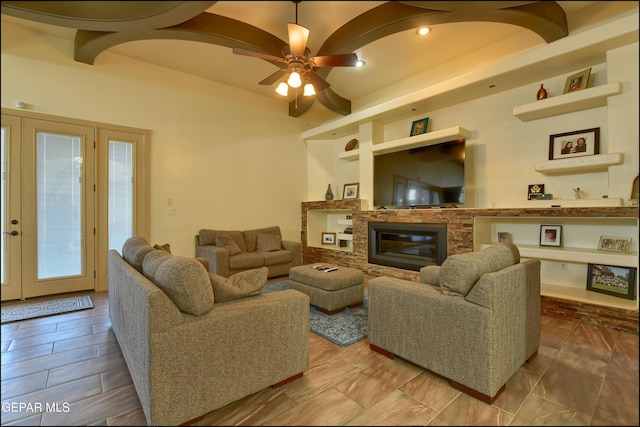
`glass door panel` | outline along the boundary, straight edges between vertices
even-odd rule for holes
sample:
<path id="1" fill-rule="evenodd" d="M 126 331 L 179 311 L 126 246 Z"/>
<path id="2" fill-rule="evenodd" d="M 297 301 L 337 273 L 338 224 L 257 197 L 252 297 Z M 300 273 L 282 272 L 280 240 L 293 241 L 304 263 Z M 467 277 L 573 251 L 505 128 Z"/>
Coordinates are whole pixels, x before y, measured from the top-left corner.
<path id="1" fill-rule="evenodd" d="M 95 210 L 94 145 L 93 128 L 34 119 L 25 119 L 24 157 L 29 160 L 23 163 L 24 196 L 23 200 L 24 214 L 22 275 L 24 297 L 28 297 L 83 290 L 94 289 L 95 251 Z"/>

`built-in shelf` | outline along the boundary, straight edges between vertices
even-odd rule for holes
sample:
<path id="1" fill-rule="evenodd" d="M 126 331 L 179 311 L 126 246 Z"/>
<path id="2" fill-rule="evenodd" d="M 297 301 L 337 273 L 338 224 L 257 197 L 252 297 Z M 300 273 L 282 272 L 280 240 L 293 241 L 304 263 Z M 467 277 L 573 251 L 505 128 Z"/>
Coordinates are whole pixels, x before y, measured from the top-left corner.
<path id="1" fill-rule="evenodd" d="M 622 86 L 620 82 L 611 83 L 582 90 L 521 105 L 513 108 L 513 115 L 523 121 L 529 121 L 558 115 L 607 105 L 607 97 L 622 93 Z"/>
<path id="2" fill-rule="evenodd" d="M 462 139 L 466 139 L 471 137 L 471 132 L 464 128 L 458 126 L 449 128 L 385 142 L 373 145 L 371 151 L 374 155 L 390 153 L 408 149 L 422 147 L 439 143 Z M 360 155 L 360 149 L 343 152 L 339 154 L 338 158 L 345 160 L 358 160 Z"/>
<path id="3" fill-rule="evenodd" d="M 635 238 L 637 234 L 638 218 L 628 217 L 612 217 L 532 216 L 478 216 L 474 218 L 474 250 L 478 251 L 496 243 L 498 233 L 507 232 L 519 251 L 521 259 L 537 259 L 541 261 L 541 295 L 567 300 L 632 310 L 638 310 L 638 300 L 629 300 L 592 291 L 586 289 L 589 264 L 600 264 L 638 269 L 638 247 Z M 603 235 L 632 238 L 632 252 L 617 252 L 598 249 L 599 240 Z M 542 224 L 553 224 L 561 227 L 561 247 L 541 246 L 539 243 Z M 638 281 L 636 277 L 631 285 L 638 291 Z"/>
<path id="4" fill-rule="evenodd" d="M 623 206 L 623 202 L 622 198 L 615 197 L 611 198 L 589 199 L 562 199 L 540 200 L 506 200 L 498 201 L 493 203 L 493 208 L 541 208 L 560 207 L 564 208 L 569 207 L 608 207 Z"/>
<path id="5" fill-rule="evenodd" d="M 617 308 L 628 310 L 637 310 L 636 300 L 629 300 L 603 294 L 587 290 L 584 288 L 573 288 L 560 285 L 556 285 L 548 283 L 541 283 L 541 295 L 553 298 L 576 302 L 584 303 Z"/>
<path id="6" fill-rule="evenodd" d="M 545 174 L 563 174 L 581 172 L 606 171 L 609 166 L 623 164 L 623 153 L 609 153 L 607 154 L 598 154 L 590 156 L 583 156 L 537 162 L 535 165 L 535 171 Z"/>

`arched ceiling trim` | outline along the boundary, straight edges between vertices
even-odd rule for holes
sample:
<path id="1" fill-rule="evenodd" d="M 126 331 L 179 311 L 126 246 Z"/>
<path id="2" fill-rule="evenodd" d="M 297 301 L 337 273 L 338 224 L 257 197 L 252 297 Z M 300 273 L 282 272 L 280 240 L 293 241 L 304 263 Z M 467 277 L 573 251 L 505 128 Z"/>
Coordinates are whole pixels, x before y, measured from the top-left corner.
<path id="1" fill-rule="evenodd" d="M 92 65 L 99 54 L 114 46 L 131 41 L 154 39 L 171 39 L 197 41 L 226 47 L 247 49 L 279 57 L 288 43 L 259 28 L 237 20 L 206 12 L 216 1 L 166 1 L 158 2 L 136 1 L 115 2 L 109 1 L 64 1 L 56 2 L 22 1 L 2 1 L 2 13 L 21 18 L 48 24 L 76 28 L 74 60 Z M 378 39 L 422 25 L 434 25 L 446 23 L 480 21 L 504 23 L 520 26 L 536 33 L 548 43 L 568 35 L 566 16 L 562 8 L 554 1 L 494 1 L 486 2 L 452 1 L 388 1 L 356 17 L 339 28 L 323 43 L 316 56 L 350 53 Z M 329 109 L 342 115 L 351 114 L 351 102 L 337 94 L 329 87 L 311 98 L 299 97 L 289 103 L 289 116 L 297 117 L 309 110 L 316 99 Z M 331 72 L 331 66 L 316 69 L 317 74 L 324 78 Z M 268 61 L 279 67 L 279 63 Z"/>

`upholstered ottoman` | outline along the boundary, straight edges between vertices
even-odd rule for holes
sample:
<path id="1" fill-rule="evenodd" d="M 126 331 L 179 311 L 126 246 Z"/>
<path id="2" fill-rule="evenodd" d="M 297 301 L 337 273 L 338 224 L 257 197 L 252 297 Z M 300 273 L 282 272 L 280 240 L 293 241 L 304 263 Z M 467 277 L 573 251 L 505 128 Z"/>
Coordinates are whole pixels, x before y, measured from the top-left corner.
<path id="1" fill-rule="evenodd" d="M 290 288 L 303 292 L 310 297 L 310 304 L 315 306 L 319 311 L 331 315 L 342 311 L 346 306 L 354 307 L 362 304 L 364 299 L 364 275 L 361 270 L 322 263 L 323 267 L 337 268 L 337 270 L 328 272 L 311 268 L 317 264 L 304 265 L 293 267 L 289 270 L 289 282 Z"/>

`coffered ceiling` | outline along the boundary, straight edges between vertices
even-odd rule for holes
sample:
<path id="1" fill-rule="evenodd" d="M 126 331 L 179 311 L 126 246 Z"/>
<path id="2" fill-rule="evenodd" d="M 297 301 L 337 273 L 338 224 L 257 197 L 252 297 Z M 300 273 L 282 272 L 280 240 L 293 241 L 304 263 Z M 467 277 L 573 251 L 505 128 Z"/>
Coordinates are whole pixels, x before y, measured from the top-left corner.
<path id="1" fill-rule="evenodd" d="M 88 2 L 84 1 L 58 2 L 2 1 L 2 20 L 74 41 L 74 60 L 100 67 L 103 52 L 114 53 L 282 100 L 283 114 L 320 121 L 350 113 L 353 103 L 384 91 L 401 81 L 459 62 L 467 56 L 478 62 L 477 51 L 490 59 L 509 56 L 561 38 L 578 28 L 605 19 L 636 2 L 565 1 L 553 2 L 508 1 L 492 2 L 409 1 L 405 2 L 370 1 L 301 1 L 297 7 L 292 1 L 242 1 Z M 257 84 L 279 69 L 277 64 L 263 59 L 232 54 L 232 48 L 237 47 L 278 56 L 288 41 L 287 22 L 297 23 L 309 29 L 308 47 L 312 55 L 329 55 L 354 52 L 367 63 L 364 68 L 340 67 L 315 69 L 332 86 L 307 103 L 300 97 L 296 104 L 292 95 L 284 99 L 274 92 L 276 84 L 270 86 Z M 416 35 L 416 27 L 427 24 L 433 30 L 426 36 Z"/>

